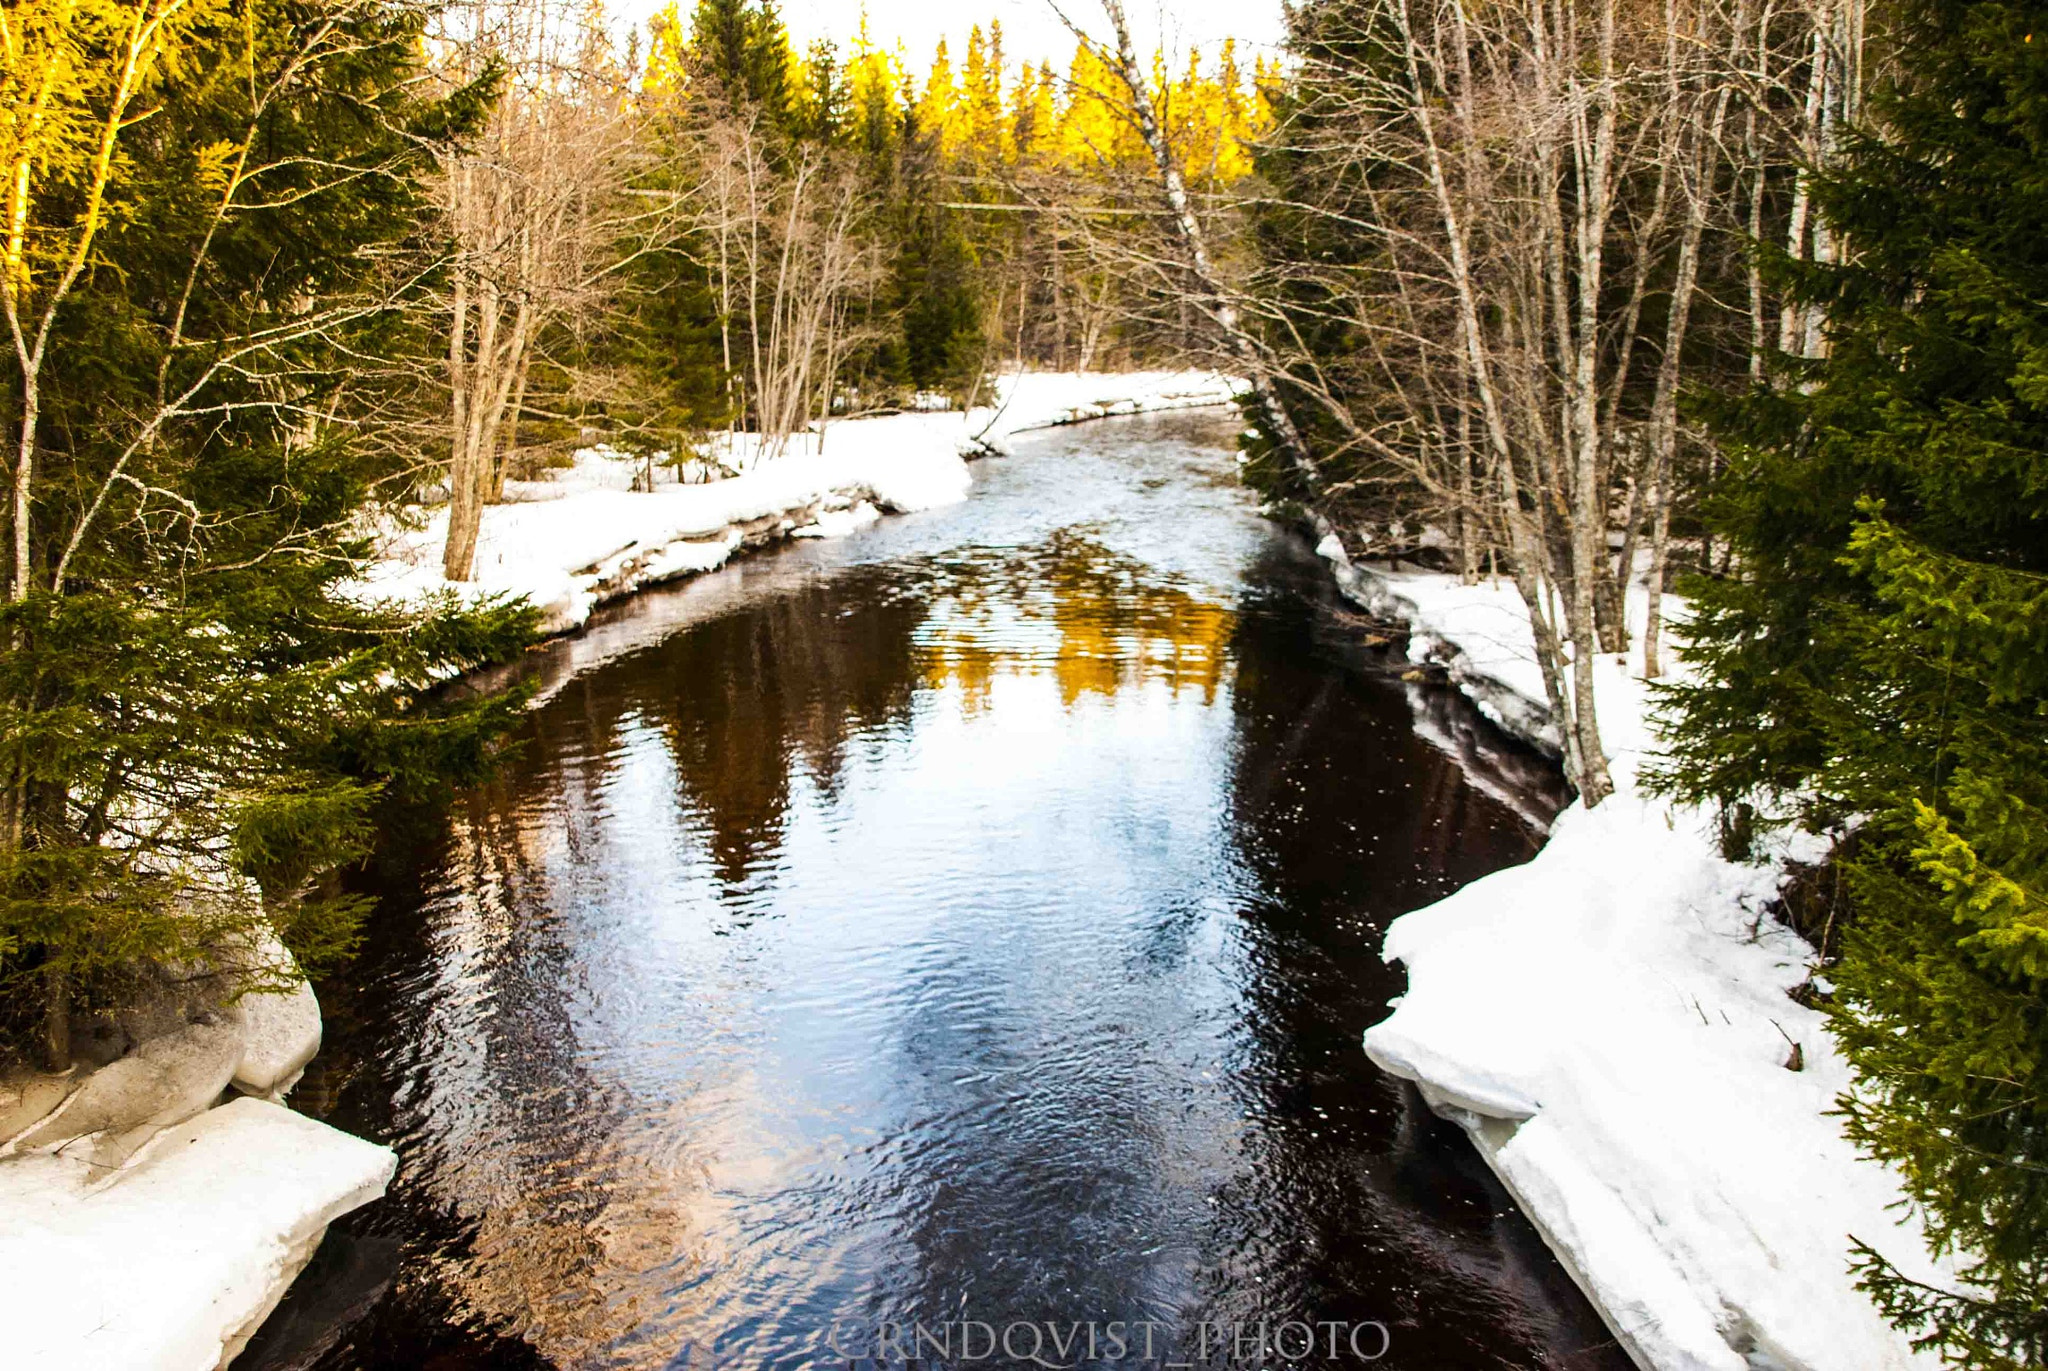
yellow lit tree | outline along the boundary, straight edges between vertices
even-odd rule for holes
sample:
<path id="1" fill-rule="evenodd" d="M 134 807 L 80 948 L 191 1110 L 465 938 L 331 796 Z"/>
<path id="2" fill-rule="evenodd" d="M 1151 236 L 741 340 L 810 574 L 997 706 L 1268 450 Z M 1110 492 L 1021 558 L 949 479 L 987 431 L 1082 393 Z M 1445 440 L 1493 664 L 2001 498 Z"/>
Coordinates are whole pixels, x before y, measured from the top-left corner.
<path id="1" fill-rule="evenodd" d="M 152 84 L 186 32 L 220 6 L 219 0 L 22 0 L 0 12 L 0 111 L 0 153 L 6 164 L 6 237 L 0 253 L 0 295 L 19 372 L 19 415 L 9 509 L 12 549 L 7 595 L 16 603 L 28 598 L 32 574 L 32 501 L 39 436 L 42 379 L 57 314 L 92 261 L 96 242 L 118 200 L 120 184 L 129 170 L 121 135 L 142 118 Z M 225 143 L 214 150 L 202 175 L 224 184 L 233 179 L 237 149 Z"/>

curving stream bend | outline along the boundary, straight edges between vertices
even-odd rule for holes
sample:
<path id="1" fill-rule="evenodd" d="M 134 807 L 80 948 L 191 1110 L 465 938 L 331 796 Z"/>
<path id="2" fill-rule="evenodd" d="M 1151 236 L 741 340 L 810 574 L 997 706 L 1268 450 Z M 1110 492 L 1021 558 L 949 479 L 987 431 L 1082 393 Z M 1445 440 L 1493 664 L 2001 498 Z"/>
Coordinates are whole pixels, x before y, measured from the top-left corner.
<path id="1" fill-rule="evenodd" d="M 1375 954 L 1388 921 L 1533 851 L 1563 796 L 1552 769 L 1505 744 L 1457 697 L 1399 679 L 1298 541 L 1260 518 L 1234 478 L 1229 415 L 1201 413 L 1102 423 L 1042 436 L 979 466 L 970 502 L 773 554 L 635 601 L 538 656 L 543 696 L 498 780 L 388 832 L 371 881 L 380 904 L 350 986 L 323 986 L 329 1042 L 294 1103 L 400 1150 L 393 1194 L 349 1221 L 326 1293 L 358 1283 L 368 1314 L 298 1339 L 271 1335 L 248 1363 L 335 1371 L 845 1366 L 834 1350 L 873 1353 L 877 1325 L 1126 1323 L 1125 1357 L 1043 1346 L 1040 1365 L 1280 1365 L 1297 1348 L 1249 1347 L 1258 1320 L 1384 1325 L 1383 1367 L 1621 1369 L 1628 1363 L 1461 1136 L 1366 1060 L 1359 1039 L 1403 983 Z M 1366 1365 L 1349 1333 L 1304 1361 Z"/>

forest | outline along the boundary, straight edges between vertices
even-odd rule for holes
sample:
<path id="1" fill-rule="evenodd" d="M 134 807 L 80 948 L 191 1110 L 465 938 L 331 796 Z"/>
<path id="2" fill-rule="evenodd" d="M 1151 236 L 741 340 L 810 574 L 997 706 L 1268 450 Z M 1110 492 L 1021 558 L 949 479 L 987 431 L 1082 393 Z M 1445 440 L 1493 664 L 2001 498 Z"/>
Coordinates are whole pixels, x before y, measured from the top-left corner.
<path id="1" fill-rule="evenodd" d="M 1202 327 L 1161 256 L 1137 271 L 1104 250 L 1099 224 L 1151 217 L 1147 154 L 1109 64 L 1084 46 L 1069 71 L 1006 64 L 999 27 L 977 28 L 957 65 L 942 42 L 922 74 L 873 43 L 795 51 L 770 7 L 714 0 L 623 35 L 597 11 L 525 0 L 471 6 L 65 3 L 9 12 L 7 313 L 16 359 L 4 385 L 13 439 L 5 632 L 6 870 L 0 948 L 11 983 L 10 1019 L 50 1062 L 66 1058 L 68 1008 L 106 993 L 136 958 L 177 960 L 269 927 L 307 964 L 344 951 L 359 913 L 327 879 L 361 851 L 377 796 L 446 787 L 481 766 L 515 699 L 458 705 L 433 693 L 434 682 L 506 656 L 532 635 L 531 610 L 511 603 L 399 618 L 339 593 L 370 552 L 371 515 L 445 503 L 447 580 L 469 580 L 481 510 L 517 479 L 599 443 L 681 469 L 716 435 L 743 429 L 773 448 L 817 421 L 972 402 L 999 366 L 1103 368 L 1178 352 Z M 1260 108 L 1254 78 L 1227 50 L 1158 78 L 1158 101 L 1199 185 L 1241 180 Z"/>
<path id="2" fill-rule="evenodd" d="M 521 706 L 518 692 L 461 697 L 439 683 L 516 655 L 537 632 L 532 606 L 497 600 L 404 613 L 345 594 L 389 512 L 446 506 L 445 578 L 470 580 L 483 511 L 522 481 L 600 445 L 685 479 L 715 479 L 720 435 L 753 434 L 765 452 L 844 419 L 984 403 L 1005 372 L 1202 365 L 1244 379 L 1245 475 L 1272 513 L 1360 555 L 1512 582 L 1526 605 L 1567 775 L 1588 808 L 1610 796 L 1593 665 L 1630 647 L 1629 584 L 1686 597 L 1679 623 L 1654 593 L 1639 645 L 1662 706 L 1661 794 L 1716 808 L 1731 859 L 1786 827 L 1831 839 L 1816 995 L 1859 1077 L 1842 1115 L 1859 1147 L 1894 1165 L 1968 1287 L 1932 1290 L 1868 1254 L 1860 1279 L 1887 1316 L 1959 1367 L 2040 1366 L 2048 1339 L 2048 382 L 2048 6 L 1987 0 L 1302 0 L 1278 56 L 1140 50 L 1118 0 L 1081 15 L 1064 61 L 1016 60 L 993 21 L 926 55 L 879 36 L 797 46 L 767 0 L 698 0 L 636 28 L 562 0 L 19 0 L 0 19 L 6 234 L 0 284 L 13 358 L 0 384 L 10 443 L 0 713 L 0 1029 L 13 1053 L 61 1069 L 77 1023 L 148 965 L 189 965 L 276 938 L 307 968 L 344 967 L 365 911 L 340 876 L 368 850 L 379 806 L 481 775 Z"/>

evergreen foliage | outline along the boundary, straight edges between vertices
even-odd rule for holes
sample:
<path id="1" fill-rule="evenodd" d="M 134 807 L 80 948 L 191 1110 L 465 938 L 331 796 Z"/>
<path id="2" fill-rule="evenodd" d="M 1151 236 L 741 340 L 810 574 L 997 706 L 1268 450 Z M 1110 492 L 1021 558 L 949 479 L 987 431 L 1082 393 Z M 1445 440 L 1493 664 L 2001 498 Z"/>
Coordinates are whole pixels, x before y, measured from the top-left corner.
<path id="1" fill-rule="evenodd" d="M 692 79 L 708 83 L 728 102 L 753 108 L 772 124 L 785 125 L 792 113 L 791 51 L 785 30 L 772 3 L 767 0 L 699 0 L 690 22 L 687 58 Z"/>
<path id="2" fill-rule="evenodd" d="M 368 809 L 382 792 L 444 785 L 481 765 L 515 705 L 501 696 L 460 703 L 429 696 L 437 680 L 510 652 L 531 633 L 532 611 L 507 606 L 411 620 L 359 605 L 338 592 L 369 550 L 356 521 L 379 486 L 404 477 L 391 446 L 373 441 L 380 414 L 404 405 L 416 381 L 405 363 L 426 345 L 398 305 L 407 287 L 387 266 L 421 231 L 428 150 L 471 125 L 491 94 L 486 86 L 430 102 L 417 94 L 422 15 L 412 9 L 261 3 L 198 10 L 170 36 L 145 88 L 153 113 L 123 129 L 107 219 L 92 235 L 75 178 L 58 170 L 32 188 L 19 304 L 39 299 L 65 246 L 87 241 L 85 269 L 55 315 L 37 391 L 42 416 L 27 502 L 25 578 L 0 615 L 0 754 L 6 832 L 0 846 L 0 980 L 12 1029 L 36 1028 L 52 1065 L 63 1065 L 68 1009 L 110 992 L 142 962 L 187 962 L 268 930 L 311 966 L 347 950 L 361 912 L 324 878 L 365 850 Z M 81 63 L 111 62 L 109 27 L 70 29 Z M 0 378 L 10 440 L 22 432 L 25 379 L 19 371 Z"/>
<path id="3" fill-rule="evenodd" d="M 2039 1366 L 2048 1347 L 2048 614 L 2048 5 L 1909 0 L 1894 15 L 1901 73 L 1816 186 L 1817 205 L 1852 247 L 1847 266 L 1776 265 L 1798 297 L 1826 306 L 1830 347 L 1824 360 L 1786 365 L 1785 383 L 1717 409 L 1732 461 L 1710 504 L 1710 529 L 1731 546 L 1735 576 L 1696 581 L 1688 649 L 1700 682 L 1669 694 L 1674 763 L 1661 781 L 1673 792 L 1828 827 L 1858 815 L 1865 837 L 1847 863 L 1856 913 L 1834 979 L 1833 1023 L 1859 1078 L 1844 1106 L 1849 1132 L 1869 1153 L 1898 1165 L 1939 1246 L 1956 1254 L 1972 1287 L 1966 1296 L 1923 1288 L 1865 1251 L 1862 1278 L 1887 1314 L 1955 1364 L 1989 1368 Z"/>
<path id="4" fill-rule="evenodd" d="M 943 156 L 943 127 L 925 128 L 915 110 L 906 114 L 895 176 L 901 191 L 895 229 L 902 244 L 891 267 L 892 289 L 900 316 L 900 346 L 877 361 L 896 366 L 883 378 L 918 390 L 964 394 L 985 371 L 981 286 L 976 255 L 959 212 L 946 207 L 944 191 L 947 169 Z"/>

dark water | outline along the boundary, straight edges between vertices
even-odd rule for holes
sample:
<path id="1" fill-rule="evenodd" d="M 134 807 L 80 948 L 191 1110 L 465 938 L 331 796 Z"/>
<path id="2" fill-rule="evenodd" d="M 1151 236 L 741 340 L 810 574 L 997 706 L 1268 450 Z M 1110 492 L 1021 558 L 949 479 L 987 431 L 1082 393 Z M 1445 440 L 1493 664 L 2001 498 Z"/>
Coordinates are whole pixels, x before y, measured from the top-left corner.
<path id="1" fill-rule="evenodd" d="M 1365 1059 L 1359 1038 L 1403 984 L 1374 954 L 1388 920 L 1531 852 L 1559 797 L 1550 771 L 1492 742 L 1476 715 L 1375 658 L 1300 544 L 1259 520 L 1235 482 L 1223 418 L 1187 415 L 1074 429 L 980 466 L 970 503 L 761 558 L 637 603 L 540 658 L 545 694 L 500 780 L 388 837 L 374 878 L 381 903 L 351 991 L 326 986 L 329 1040 L 300 1105 L 397 1147 L 404 1162 L 393 1194 L 346 1226 L 400 1252 L 393 1289 L 318 1364 L 325 1369 L 837 1365 L 825 1337 L 838 1319 L 843 1350 L 870 1348 L 877 1322 L 985 1322 L 1020 1357 L 1033 1344 L 1015 1323 L 1098 1323 L 1097 1363 L 1110 1360 L 1109 1322 L 1125 1323 L 1126 1365 L 1161 1363 L 1197 1359 L 1201 1324 L 1384 1323 L 1387 1368 L 1626 1367 L 1586 1306 L 1458 1134 Z M 1064 1356 L 1046 1342 L 1041 1365 L 1087 1363 L 1085 1332 Z M 1382 1347 L 1344 1329 L 1337 1361 Z M 1236 1365 L 1266 1364 L 1247 1326 Z"/>

